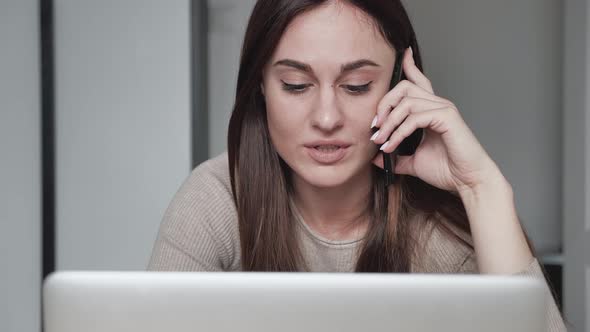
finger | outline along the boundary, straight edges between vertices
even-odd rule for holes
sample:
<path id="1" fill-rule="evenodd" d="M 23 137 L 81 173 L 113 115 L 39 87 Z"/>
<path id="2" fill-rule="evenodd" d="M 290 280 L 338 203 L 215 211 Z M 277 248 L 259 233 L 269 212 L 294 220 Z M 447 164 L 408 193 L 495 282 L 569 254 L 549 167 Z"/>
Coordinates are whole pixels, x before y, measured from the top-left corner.
<path id="1" fill-rule="evenodd" d="M 381 150 L 386 153 L 392 153 L 404 139 L 412 134 L 417 128 L 428 128 L 440 134 L 444 134 L 449 128 L 448 119 L 450 115 L 450 108 L 445 107 L 416 113 L 409 115 L 406 119 L 392 134 L 387 142 L 382 145 Z"/>
<path id="2" fill-rule="evenodd" d="M 379 129 L 370 139 L 377 144 L 382 144 L 388 139 L 396 127 L 398 127 L 406 118 L 410 114 L 422 111 L 441 108 L 446 106 L 448 106 L 442 103 L 425 99 L 412 97 L 404 97 L 402 101 L 386 116 L 385 122 L 381 125 Z"/>
<path id="3" fill-rule="evenodd" d="M 422 72 L 416 65 L 411 47 L 410 46 L 404 55 L 402 66 L 407 79 L 414 83 L 423 89 L 433 94 L 433 90 L 431 82 Z"/>
<path id="4" fill-rule="evenodd" d="M 430 100 L 451 105 L 450 101 L 440 97 L 436 96 L 413 83 L 407 80 L 402 80 L 381 99 L 377 107 L 377 120 L 375 123 L 375 127 L 380 127 L 387 117 L 387 115 L 393 108 L 399 104 L 404 97 L 412 97 Z"/>

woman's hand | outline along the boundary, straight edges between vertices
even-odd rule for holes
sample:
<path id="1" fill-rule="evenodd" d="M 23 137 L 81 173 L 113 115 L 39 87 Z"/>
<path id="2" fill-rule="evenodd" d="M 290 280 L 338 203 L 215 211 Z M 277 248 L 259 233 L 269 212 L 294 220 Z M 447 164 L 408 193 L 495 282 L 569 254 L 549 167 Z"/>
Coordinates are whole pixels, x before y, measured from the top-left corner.
<path id="1" fill-rule="evenodd" d="M 413 156 L 398 156 L 395 173 L 415 176 L 432 185 L 444 190 L 460 192 L 473 189 L 487 181 L 494 181 L 500 173 L 496 165 L 483 148 L 464 121 L 455 105 L 451 102 L 434 94 L 429 80 L 415 65 L 411 49 L 407 49 L 404 55 L 402 64 L 407 80 L 402 81 L 386 94 L 379 103 L 375 124 L 379 129 L 371 139 L 377 144 L 385 143 L 381 150 L 390 154 L 407 137 L 418 128 L 424 128 L 424 137 Z M 383 169 L 383 154 L 379 153 L 372 162 Z"/>
<path id="2" fill-rule="evenodd" d="M 510 274 L 525 271 L 532 266 L 533 257 L 518 219 L 514 203 L 512 189 L 501 173 L 497 166 L 485 151 L 461 117 L 459 112 L 453 103 L 434 94 L 430 82 L 415 65 L 410 49 L 404 55 L 403 69 L 409 81 L 402 81 L 384 96 L 379 104 L 376 125 L 379 129 L 377 137 L 373 137 L 376 144 L 390 142 L 382 148 L 384 152 L 390 153 L 407 137 L 418 128 L 424 128 L 424 137 L 413 156 L 399 156 L 394 172 L 415 176 L 432 185 L 444 190 L 457 191 L 462 199 L 469 221 L 477 259 L 479 273 Z M 380 152 L 373 162 L 383 168 L 383 156 Z"/>

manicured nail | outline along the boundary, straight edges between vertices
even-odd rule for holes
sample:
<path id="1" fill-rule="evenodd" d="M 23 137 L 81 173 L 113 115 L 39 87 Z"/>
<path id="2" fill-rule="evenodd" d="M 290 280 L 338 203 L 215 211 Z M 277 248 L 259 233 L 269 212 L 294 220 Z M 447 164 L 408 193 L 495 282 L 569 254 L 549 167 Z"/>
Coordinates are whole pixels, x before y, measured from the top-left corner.
<path id="1" fill-rule="evenodd" d="M 385 142 L 381 147 L 380 150 L 382 151 L 388 147 L 389 143 L 389 141 Z"/>
<path id="2" fill-rule="evenodd" d="M 372 141 L 374 141 L 377 137 L 379 135 L 379 131 L 378 131 L 374 133 L 370 139 Z"/>
<path id="3" fill-rule="evenodd" d="M 374 128 L 376 125 L 378 120 L 378 116 L 376 115 L 373 120 L 371 124 L 371 128 Z"/>
<path id="4" fill-rule="evenodd" d="M 410 53 L 413 57 L 413 51 L 411 45 L 409 48 L 410 49 Z"/>

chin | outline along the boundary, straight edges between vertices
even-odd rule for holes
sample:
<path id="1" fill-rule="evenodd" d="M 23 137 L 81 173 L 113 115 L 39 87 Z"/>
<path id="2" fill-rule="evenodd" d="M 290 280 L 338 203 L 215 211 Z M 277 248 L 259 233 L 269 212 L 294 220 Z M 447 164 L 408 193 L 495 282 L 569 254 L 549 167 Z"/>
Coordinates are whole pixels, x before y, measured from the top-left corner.
<path id="1" fill-rule="evenodd" d="M 318 188 L 332 188 L 341 186 L 345 184 L 350 181 L 353 175 L 349 170 L 341 169 L 335 169 L 332 167 L 324 167 L 324 169 L 319 168 L 315 171 L 305 170 L 305 174 L 297 174 L 301 179 L 311 185 Z"/>
<path id="2" fill-rule="evenodd" d="M 310 184 L 315 187 L 325 189 L 338 187 L 343 185 L 346 183 L 345 179 L 338 178 L 334 177 L 330 178 L 324 178 L 313 178 L 307 181 Z"/>

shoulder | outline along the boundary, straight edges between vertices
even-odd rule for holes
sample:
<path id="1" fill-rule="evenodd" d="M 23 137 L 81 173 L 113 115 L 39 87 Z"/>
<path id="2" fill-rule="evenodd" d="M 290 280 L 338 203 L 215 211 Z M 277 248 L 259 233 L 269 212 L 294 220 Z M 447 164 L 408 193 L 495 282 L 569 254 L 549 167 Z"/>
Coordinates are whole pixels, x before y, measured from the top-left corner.
<path id="1" fill-rule="evenodd" d="M 232 196 L 227 157 L 227 153 L 224 153 L 206 161 L 197 166 L 190 174 L 176 193 L 167 211 L 167 214 L 194 212 L 211 214 L 212 213 L 218 214 L 222 219 L 235 212 L 235 207 Z"/>
<path id="2" fill-rule="evenodd" d="M 174 196 L 165 213 L 160 231 L 170 240 L 193 256 L 199 257 L 202 253 L 204 243 L 209 243 L 207 250 L 215 252 L 215 262 L 209 263 L 219 265 L 226 269 L 235 269 L 239 264 L 239 236 L 237 222 L 237 214 L 231 191 L 227 155 L 225 151 L 224 153 L 200 164 L 191 172 Z"/>
<path id="3" fill-rule="evenodd" d="M 184 185 L 190 190 L 197 190 L 200 188 L 195 188 L 195 185 L 205 185 L 207 188 L 229 194 L 231 197 L 231 187 L 229 171 L 228 156 L 227 152 L 223 152 L 223 153 L 200 164 L 193 170 Z"/>
<path id="4" fill-rule="evenodd" d="M 420 214 L 417 218 L 417 225 L 416 246 L 417 244 L 416 253 L 412 266 L 412 272 L 423 273 L 477 273 L 477 268 L 471 235 L 463 231 L 448 220 L 430 215 Z"/>

